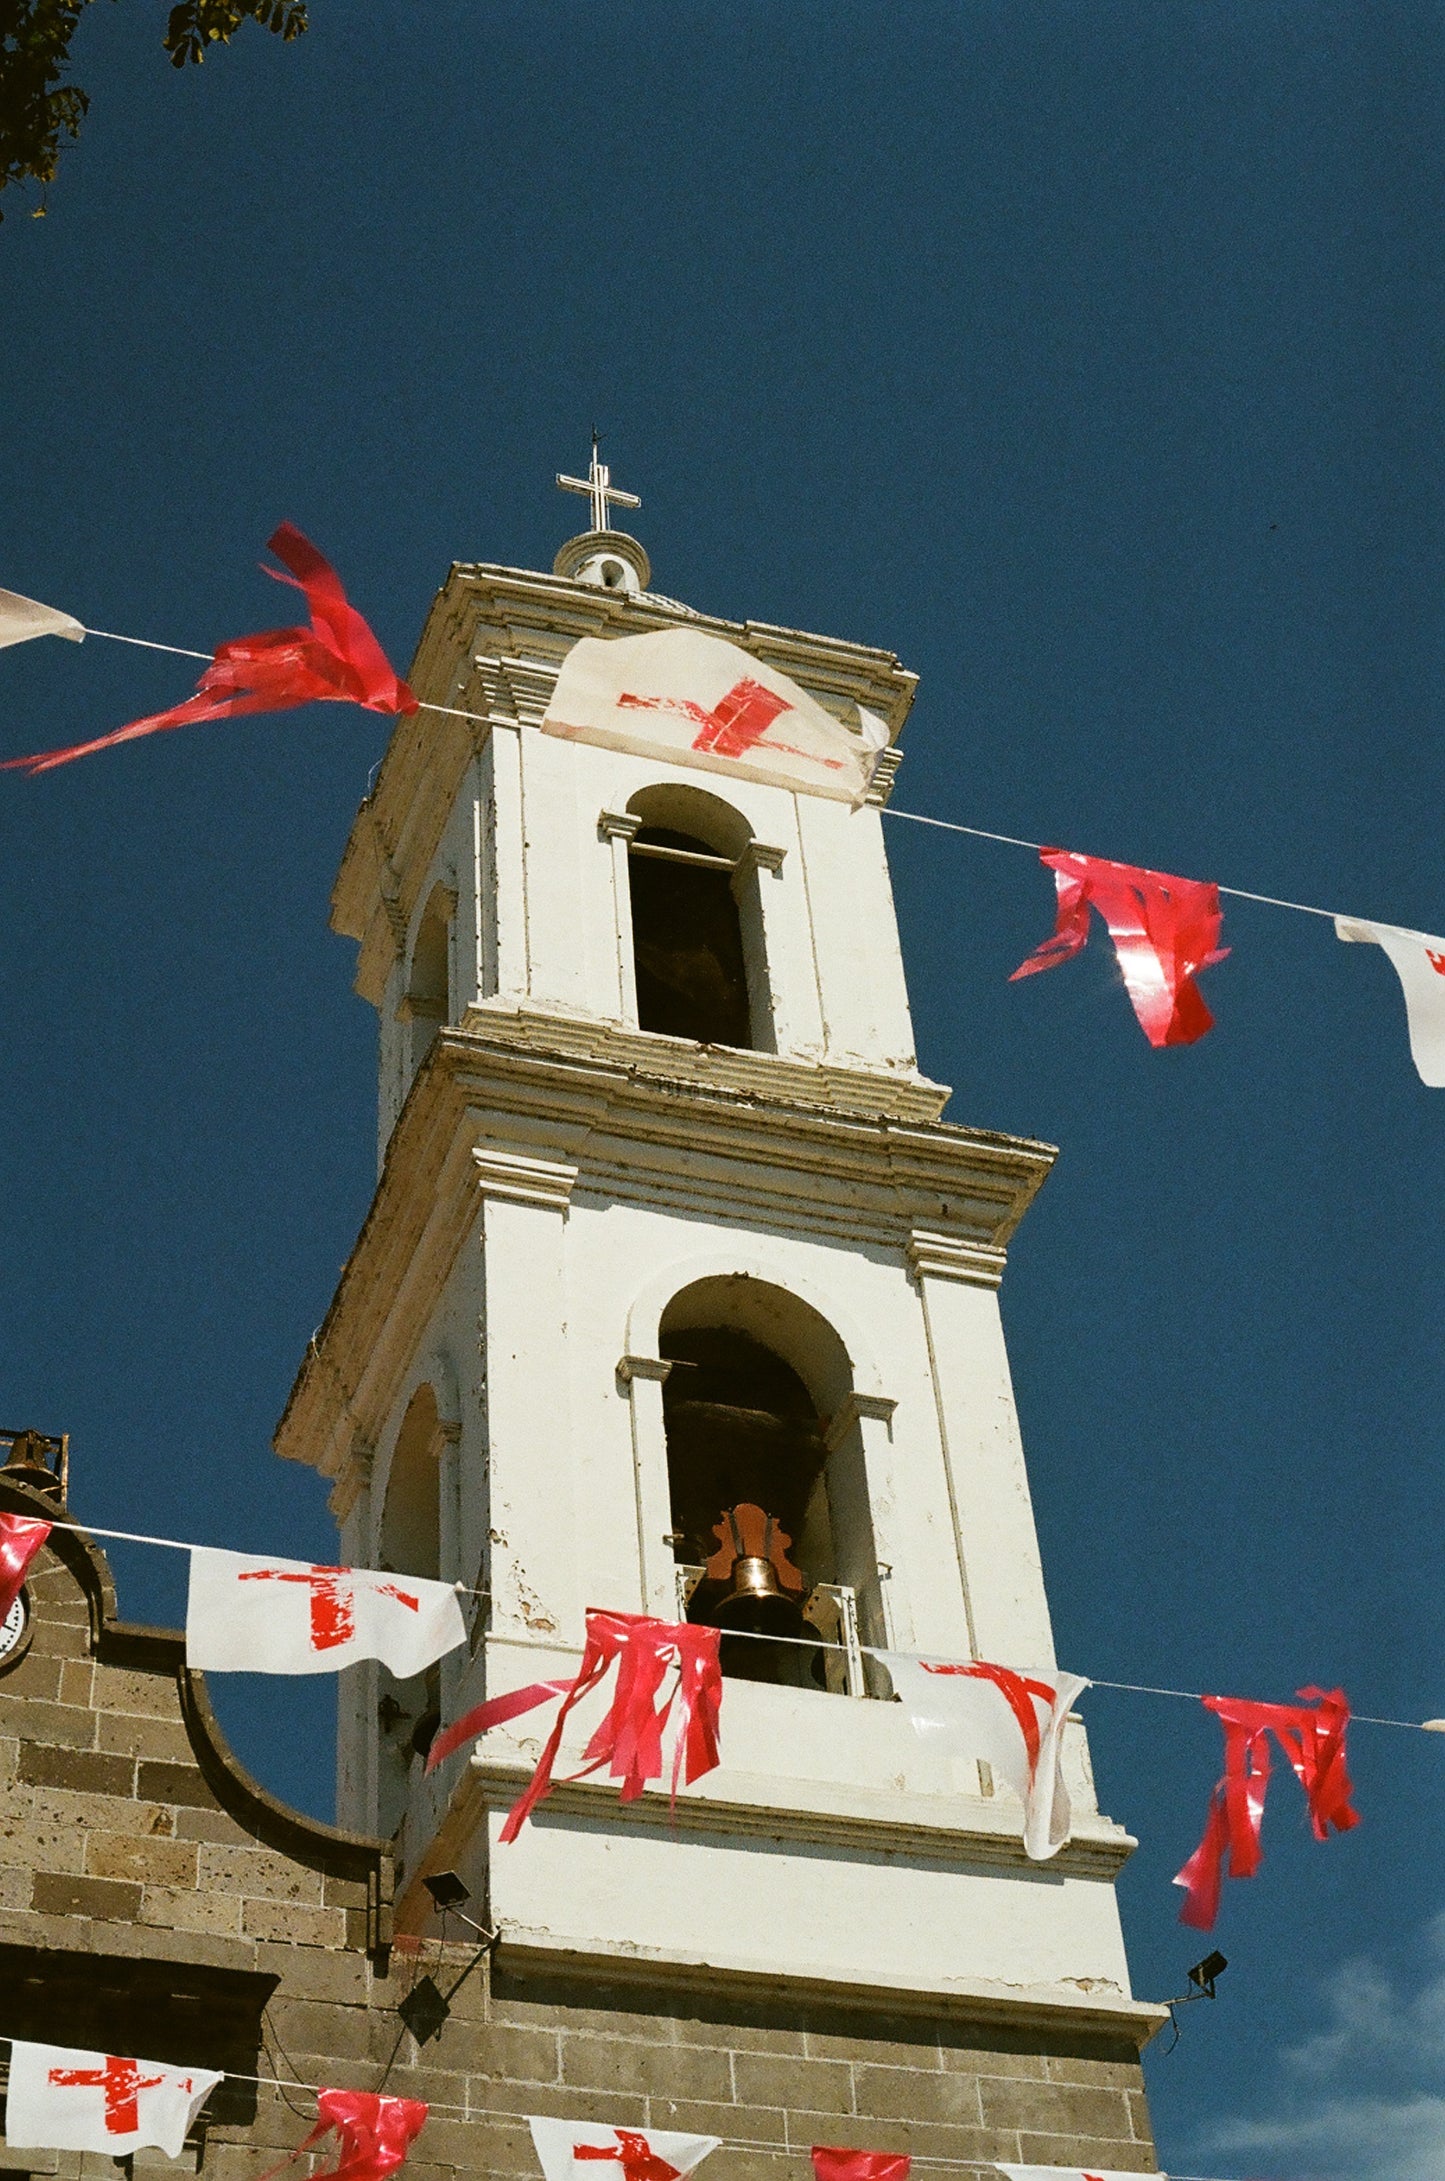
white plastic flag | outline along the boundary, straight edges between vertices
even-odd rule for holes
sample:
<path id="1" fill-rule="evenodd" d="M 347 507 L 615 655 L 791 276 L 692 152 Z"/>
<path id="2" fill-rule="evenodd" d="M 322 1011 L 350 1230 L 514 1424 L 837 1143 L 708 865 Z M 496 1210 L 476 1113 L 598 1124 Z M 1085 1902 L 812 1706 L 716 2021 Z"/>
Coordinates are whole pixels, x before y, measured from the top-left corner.
<path id="1" fill-rule="evenodd" d="M 668 630 L 617 639 L 582 638 L 566 655 L 542 725 L 545 732 L 685 765 L 696 766 L 857 803 L 864 797 L 881 749 L 889 742 L 885 724 L 855 704 L 857 726 L 842 723 L 787 676 L 725 640 L 690 630 Z"/>
<path id="2" fill-rule="evenodd" d="M 1335 928 L 1339 940 L 1376 943 L 1385 951 L 1396 970 L 1404 992 L 1412 1057 L 1422 1081 L 1429 1087 L 1445 1087 L 1445 938 L 1394 927 L 1336 917 Z"/>
<path id="3" fill-rule="evenodd" d="M 67 613 L 6 590 L 0 590 L 0 649 L 48 634 L 54 634 L 75 641 L 83 640 L 85 633 L 83 624 Z"/>
<path id="4" fill-rule="evenodd" d="M 1045 2166 L 999 2165 L 995 2169 L 1011 2181 L 1167 2181 L 1167 2177 L 1156 2173 L 1149 2175 L 1122 2172 L 1112 2169 L 1096 2172 L 1086 2169 Z"/>
<path id="5" fill-rule="evenodd" d="M 181 2068 L 128 2057 L 12 2040 L 5 2114 L 5 2141 L 12 2147 L 97 2152 L 117 2159 L 149 2145 L 178 2158 L 196 2113 L 223 2074 L 193 2067 Z"/>
<path id="6" fill-rule="evenodd" d="M 715 2137 L 656 2130 L 631 2129 L 529 2116 L 529 2125 L 546 2181 L 661 2181 L 683 2181 L 722 2140 Z"/>
<path id="7" fill-rule="evenodd" d="M 1071 1805 L 1060 1767 L 1061 1744 L 1068 1714 L 1088 1680 L 1051 1669 L 1034 1672 L 989 1664 L 931 1661 L 886 1651 L 879 1653 L 919 1735 L 948 1737 L 962 1754 L 985 1760 L 1019 1797 L 1024 1807 L 1024 1847 L 1031 1860 L 1048 1860 L 1067 1842 L 1071 1826 Z"/>
<path id="8" fill-rule="evenodd" d="M 191 1550 L 186 1632 L 187 1663 L 202 1670 L 300 1674 L 338 1671 L 362 1659 L 379 1659 L 399 1678 L 410 1678 L 465 1641 L 466 1632 L 457 1595 L 452 1586 L 411 1576 L 255 1557 L 196 1547 Z"/>

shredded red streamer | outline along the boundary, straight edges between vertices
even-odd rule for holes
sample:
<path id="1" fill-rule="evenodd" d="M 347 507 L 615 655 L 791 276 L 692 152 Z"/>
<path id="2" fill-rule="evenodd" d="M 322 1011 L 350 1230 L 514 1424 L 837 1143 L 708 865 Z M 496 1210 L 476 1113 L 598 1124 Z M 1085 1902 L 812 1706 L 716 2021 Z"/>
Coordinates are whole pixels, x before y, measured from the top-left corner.
<path id="1" fill-rule="evenodd" d="M 314 700 L 347 701 L 390 715 L 417 711 L 414 693 L 394 673 L 370 625 L 348 602 L 337 572 L 297 529 L 284 522 L 267 543 L 290 573 L 264 568 L 265 573 L 304 592 L 311 615 L 310 626 L 272 630 L 222 643 L 199 680 L 196 695 L 169 710 L 137 720 L 86 743 L 7 761 L 1 769 L 20 769 L 32 777 L 102 749 L 165 730 L 241 714 L 288 709 Z"/>
<path id="2" fill-rule="evenodd" d="M 289 2156 L 262 2176 L 260 2181 L 271 2181 L 335 2130 L 338 2140 L 336 2164 L 311 2177 L 313 2181 L 382 2181 L 404 2164 L 409 2148 L 428 2117 L 428 2104 L 417 2100 L 335 2089 L 320 2089 L 317 2094 L 318 2123 Z"/>
<path id="3" fill-rule="evenodd" d="M 1055 930 L 1012 975 L 1010 981 L 1058 966 L 1083 950 L 1088 937 L 1090 904 L 1099 911 L 1109 929 L 1132 1006 L 1149 1042 L 1156 1048 L 1196 1042 L 1214 1022 L 1195 981 L 1198 972 L 1226 958 L 1230 950 L 1217 945 L 1223 921 L 1217 886 L 1059 849 L 1043 848 L 1040 861 L 1054 872 L 1058 896 Z"/>
<path id="4" fill-rule="evenodd" d="M 50 1535 L 52 1523 L 7 1512 L 0 1514 L 0 1623 L 6 1618 L 20 1593 L 30 1565 Z"/>
<path id="5" fill-rule="evenodd" d="M 1346 1735 L 1351 1711 L 1343 1690 L 1325 1692 L 1310 1686 L 1297 1692 L 1301 1705 L 1278 1705 L 1205 1695 L 1202 1702 L 1220 1717 L 1225 1739 L 1225 1771 L 1214 1790 L 1202 1840 L 1173 1882 L 1187 1889 L 1179 1920 L 1195 1929 L 1211 1930 L 1217 1916 L 1226 1855 L 1232 1878 L 1252 1877 L 1262 1860 L 1261 1829 L 1270 1772 L 1269 1735 L 1273 1733 L 1304 1790 L 1314 1836 L 1323 1842 L 1331 1828 L 1344 1833 L 1360 1821 L 1351 1803 L 1352 1787 L 1347 1770 Z"/>
<path id="6" fill-rule="evenodd" d="M 811 2152 L 816 2181 L 907 2181 L 911 2165 L 911 2155 L 813 2146 Z"/>
<path id="7" fill-rule="evenodd" d="M 670 1624 L 647 1616 L 588 1609 L 582 1663 L 571 1682 L 539 1683 L 482 1704 L 436 1738 L 428 1758 L 428 1771 L 467 1740 L 560 1694 L 563 1699 L 531 1782 L 510 1813 L 499 1835 L 501 1842 L 514 1841 L 528 1817 L 551 1790 L 553 1769 L 570 1713 L 617 1662 L 617 1681 L 610 1709 L 586 1747 L 581 1779 L 607 1765 L 624 1802 L 638 1798 L 648 1783 L 663 1776 L 662 1736 L 675 1706 L 679 1712 L 671 1781 L 674 1799 L 680 1784 L 690 1784 L 718 1765 L 718 1724 L 722 1690 L 719 1656 L 720 1630 L 688 1623 Z M 663 1684 L 675 1668 L 677 1679 L 663 1699 Z"/>

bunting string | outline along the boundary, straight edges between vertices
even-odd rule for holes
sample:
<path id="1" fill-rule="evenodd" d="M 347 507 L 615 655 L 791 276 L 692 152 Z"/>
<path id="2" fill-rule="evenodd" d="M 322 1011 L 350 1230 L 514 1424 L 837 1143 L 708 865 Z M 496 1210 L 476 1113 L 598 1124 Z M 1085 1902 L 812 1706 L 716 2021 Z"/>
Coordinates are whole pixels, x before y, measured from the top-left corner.
<path id="1" fill-rule="evenodd" d="M 112 1529 L 57 1519 L 50 1525 L 54 1532 L 65 1531 L 83 1538 L 97 1538 L 192 1553 L 212 1550 L 191 1541 Z M 793 1636 L 757 1631 L 729 1631 L 730 1639 L 770 1643 L 845 1654 L 849 1646 L 822 1636 Z M 1128 1684 L 1092 1676 L 1087 1677 L 1092 1687 L 1201 1704 L 1204 1694 L 1160 1685 Z M 1445 1722 L 1397 1719 L 1351 1712 L 1351 1724 L 1369 1724 L 1410 1731 L 1445 1732 Z M 509 1648 L 536 1649 L 551 1653 L 579 1651 L 579 1647 L 508 1634 L 498 1639 Z M 889 1656 L 916 1658 L 936 1657 L 938 1653 L 903 1652 L 861 1642 L 855 1648 L 865 1656 L 885 1659 Z M 490 1602 L 494 1594 L 487 1590 L 457 1582 L 448 1586 L 459 1596 Z M 381 1571 L 356 1570 L 360 1573 L 376 1573 Z"/>
<path id="2" fill-rule="evenodd" d="M 901 809 L 891 804 L 883 805 L 884 816 L 995 843 L 1014 846 L 1040 854 L 1048 844 L 926 814 Z M 1337 911 L 1219 883 L 1217 890 L 1221 895 L 1331 920 L 1371 921 L 1351 912 Z M 105 630 L 84 625 L 86 635 L 195 660 L 209 661 L 213 654 Z M 487 726 L 494 724 L 489 717 L 459 707 L 418 700 L 418 709 Z"/>
<path id="3" fill-rule="evenodd" d="M 499 2108 L 473 2102 L 458 2104 L 430 2098 L 426 2101 L 430 2113 L 451 2115 L 463 2119 L 496 2118 L 515 2123 L 518 2117 L 515 2108 Z M 325 2086 L 309 2084 L 299 2076 L 281 2078 L 227 2069 L 223 2078 L 227 2081 L 317 2096 Z M 722 2137 L 720 2147 L 758 2150 L 776 2155 L 780 2149 L 787 2155 L 799 2155 L 811 2146 L 790 2141 L 787 2112 L 783 2108 L 784 2144 L 756 2139 Z M 977 2173 L 981 2162 L 913 2153 L 912 2166 Z M 1157 2175 L 1154 2181 L 1218 2181 L 1218 2177 L 1204 2177 L 1170 2173 Z M 0 2043 L 10 2041 L 0 2033 Z"/>

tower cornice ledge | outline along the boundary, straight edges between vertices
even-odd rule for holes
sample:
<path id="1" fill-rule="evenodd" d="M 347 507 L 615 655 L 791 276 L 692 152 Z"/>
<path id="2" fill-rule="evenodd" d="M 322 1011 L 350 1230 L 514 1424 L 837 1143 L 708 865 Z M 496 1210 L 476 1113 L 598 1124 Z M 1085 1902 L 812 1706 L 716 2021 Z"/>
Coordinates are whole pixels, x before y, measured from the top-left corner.
<path id="1" fill-rule="evenodd" d="M 1012 1235 L 1057 1156 L 1050 1145 L 930 1119 L 948 1094 L 937 1084 L 787 1061 L 535 1014 L 504 1016 L 476 1010 L 465 1028 L 441 1031 L 393 1132 L 373 1202 L 324 1321 L 309 1346 L 273 1438 L 276 1452 L 339 1479 L 356 1444 L 378 1437 L 427 1324 L 427 1315 L 490 1190 L 565 1207 L 575 1195 L 672 1204 L 739 1224 L 832 1235 L 849 1244 L 910 1251 L 926 1235 L 933 1256 L 947 1252 L 995 1285 Z"/>

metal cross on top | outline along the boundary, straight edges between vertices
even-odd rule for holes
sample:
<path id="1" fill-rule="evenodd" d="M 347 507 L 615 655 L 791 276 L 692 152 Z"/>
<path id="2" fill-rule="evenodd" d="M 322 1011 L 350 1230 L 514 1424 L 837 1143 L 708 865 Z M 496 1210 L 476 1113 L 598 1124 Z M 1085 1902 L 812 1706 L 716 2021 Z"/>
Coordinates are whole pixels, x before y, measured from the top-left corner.
<path id="1" fill-rule="evenodd" d="M 594 430 L 592 441 L 592 452 L 588 476 L 585 480 L 558 473 L 555 480 L 558 488 L 586 496 L 591 499 L 592 528 L 596 533 L 610 530 L 609 506 L 639 508 L 642 504 L 639 496 L 611 486 L 609 468 L 600 462 L 598 437 Z"/>

